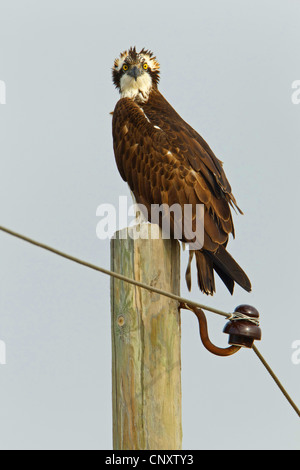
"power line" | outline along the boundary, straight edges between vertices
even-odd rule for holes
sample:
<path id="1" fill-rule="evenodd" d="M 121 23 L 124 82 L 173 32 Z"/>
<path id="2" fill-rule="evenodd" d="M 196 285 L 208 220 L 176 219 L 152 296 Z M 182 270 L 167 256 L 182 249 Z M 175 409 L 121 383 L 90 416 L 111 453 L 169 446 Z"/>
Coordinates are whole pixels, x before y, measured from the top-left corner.
<path id="1" fill-rule="evenodd" d="M 38 247 L 81 265 L 136 286 L 161 295 L 168 297 L 181 303 L 186 304 L 192 307 L 197 307 L 217 314 L 229 318 L 234 314 L 230 313 L 227 313 L 218 309 L 198 303 L 188 299 L 183 298 L 177 295 L 148 285 L 127 277 L 118 273 L 106 269 L 80 259 L 71 255 L 65 253 L 47 245 L 20 234 L 2 226 L 0 226 L 0 231 Z M 299 417 L 300 417 L 300 411 L 267 362 L 254 344 L 252 348 L 256 355 L 269 373 L 272 378 Z"/>
<path id="2" fill-rule="evenodd" d="M 47 245 L 22 235 L 4 227 L 0 226 L 0 230 L 6 233 L 29 243 L 33 245 L 43 249 L 51 252 L 59 256 L 94 270 L 131 284 L 136 286 L 147 290 L 170 298 L 179 302 L 186 303 L 194 307 L 198 307 L 225 317 L 230 317 L 234 314 L 224 312 L 220 310 L 198 303 L 188 299 L 183 298 L 175 294 L 167 292 L 157 288 L 148 285 L 127 277 L 123 275 L 106 269 L 80 259 L 71 255 L 67 254 Z"/>
<path id="3" fill-rule="evenodd" d="M 300 418 L 300 411 L 285 389 L 271 368 L 267 362 L 261 354 L 255 345 L 253 345 L 252 348 L 255 353 L 262 363 L 273 379 L 281 391 Z"/>

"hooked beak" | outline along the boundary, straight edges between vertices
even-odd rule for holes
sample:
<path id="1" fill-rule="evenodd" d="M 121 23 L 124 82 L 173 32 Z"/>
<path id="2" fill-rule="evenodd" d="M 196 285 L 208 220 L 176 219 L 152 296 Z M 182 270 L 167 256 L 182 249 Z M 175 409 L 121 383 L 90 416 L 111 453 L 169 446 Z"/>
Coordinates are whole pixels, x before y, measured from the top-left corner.
<path id="1" fill-rule="evenodd" d="M 132 66 L 128 72 L 128 75 L 132 77 L 136 80 L 137 80 L 137 79 L 142 73 L 140 69 L 137 66 L 133 66 L 133 68 Z"/>

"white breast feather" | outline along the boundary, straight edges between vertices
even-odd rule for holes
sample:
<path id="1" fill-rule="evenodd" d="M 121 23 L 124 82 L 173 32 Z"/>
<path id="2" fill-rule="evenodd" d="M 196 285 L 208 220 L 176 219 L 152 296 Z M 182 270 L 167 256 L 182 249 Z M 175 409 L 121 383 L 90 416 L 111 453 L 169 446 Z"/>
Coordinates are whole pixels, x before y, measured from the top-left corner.
<path id="1" fill-rule="evenodd" d="M 135 80 L 134 78 L 129 76 L 128 74 L 124 74 L 121 78 L 120 82 L 121 96 L 123 98 L 132 98 L 134 99 L 138 97 L 141 101 L 147 101 L 152 85 L 152 81 L 151 77 L 148 73 L 144 73 Z"/>

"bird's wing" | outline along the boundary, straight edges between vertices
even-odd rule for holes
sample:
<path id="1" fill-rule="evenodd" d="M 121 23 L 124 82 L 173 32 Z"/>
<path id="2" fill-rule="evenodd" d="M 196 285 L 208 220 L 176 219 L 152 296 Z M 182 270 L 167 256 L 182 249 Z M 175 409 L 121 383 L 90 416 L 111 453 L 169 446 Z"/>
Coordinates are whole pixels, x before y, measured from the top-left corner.
<path id="1" fill-rule="evenodd" d="M 165 131 L 173 146 L 179 149 L 181 155 L 194 171 L 202 175 L 212 192 L 217 196 L 225 197 L 231 206 L 235 208 L 241 213 L 243 213 L 238 206 L 232 192 L 231 187 L 226 177 L 223 167 L 222 161 L 217 158 L 205 140 L 187 123 L 180 116 L 157 89 L 156 92 L 152 94 L 151 99 L 145 107 L 145 111 L 153 123 Z"/>
<path id="2" fill-rule="evenodd" d="M 226 246 L 229 233 L 233 233 L 233 224 L 229 204 L 216 180 L 217 176 L 227 188 L 222 172 L 216 163 L 201 150 L 203 157 L 193 157 L 197 152 L 199 145 L 195 138 L 192 146 L 193 152 L 186 150 L 191 147 L 190 138 L 187 133 L 171 126 L 170 134 L 162 127 L 154 122 L 148 112 L 142 109 L 132 100 L 125 98 L 119 100 L 113 113 L 113 133 L 114 149 L 117 165 L 122 178 L 127 181 L 138 202 L 145 205 L 150 215 L 150 204 L 179 204 L 183 208 L 185 204 L 191 204 L 193 208 L 192 219 L 192 228 L 196 230 L 196 204 L 204 204 L 204 243 L 203 248 L 208 251 L 215 252 L 222 245 Z M 179 223 L 179 220 L 173 220 L 174 224 Z M 183 236 L 183 241 L 187 241 Z"/>

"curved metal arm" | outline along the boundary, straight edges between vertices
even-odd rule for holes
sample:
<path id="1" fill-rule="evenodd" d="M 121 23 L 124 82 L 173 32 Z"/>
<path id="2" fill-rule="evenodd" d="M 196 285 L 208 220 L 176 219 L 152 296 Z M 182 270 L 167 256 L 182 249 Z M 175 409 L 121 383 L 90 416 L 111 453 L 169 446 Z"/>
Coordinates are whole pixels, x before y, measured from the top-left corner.
<path id="1" fill-rule="evenodd" d="M 229 356 L 239 351 L 242 347 L 233 345 L 226 348 L 220 348 L 214 345 L 209 339 L 207 323 L 206 317 L 202 309 L 196 307 L 192 307 L 186 304 L 180 303 L 179 308 L 184 309 L 191 310 L 195 314 L 197 318 L 199 323 L 199 327 L 200 337 L 203 344 L 206 349 L 213 354 L 220 356 Z"/>

